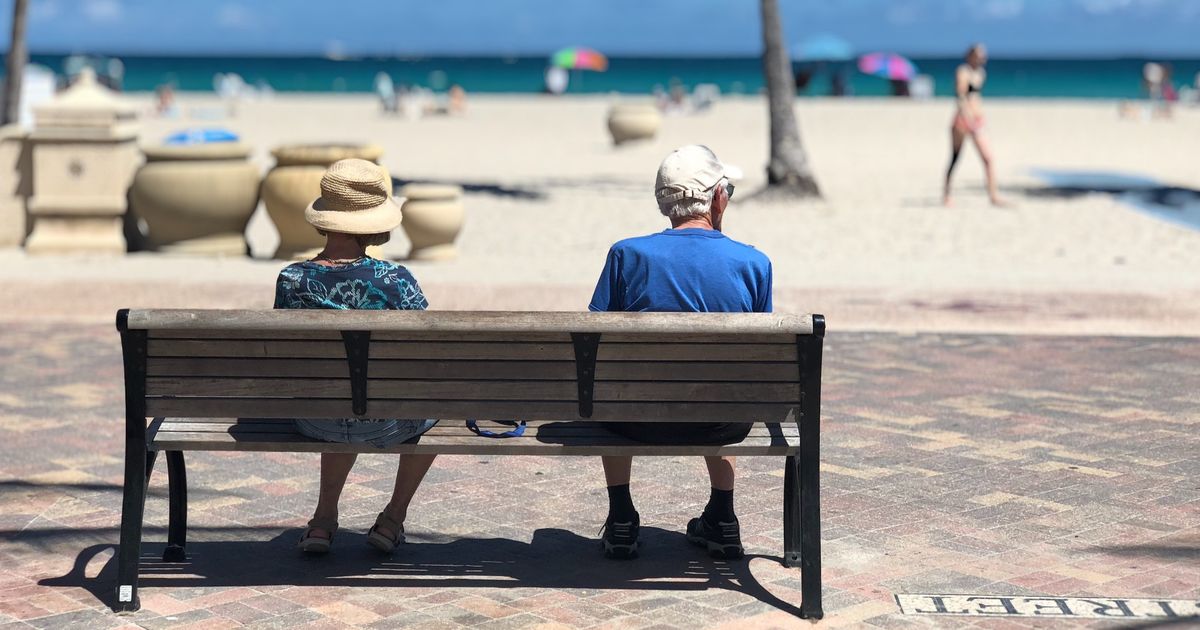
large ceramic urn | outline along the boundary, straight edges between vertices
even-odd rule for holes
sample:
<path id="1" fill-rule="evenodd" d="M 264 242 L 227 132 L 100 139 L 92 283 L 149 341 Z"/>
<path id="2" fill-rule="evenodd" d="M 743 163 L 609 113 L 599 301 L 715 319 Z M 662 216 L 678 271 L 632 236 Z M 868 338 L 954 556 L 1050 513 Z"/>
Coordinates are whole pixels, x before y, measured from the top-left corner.
<path id="1" fill-rule="evenodd" d="M 464 217 L 461 186 L 413 183 L 402 187 L 401 194 L 405 199 L 402 208 L 403 217 L 402 225 L 412 245 L 408 260 L 448 260 L 457 256 L 457 249 L 454 241 L 462 229 Z"/>
<path id="2" fill-rule="evenodd" d="M 654 137 L 661 124 L 662 117 L 656 106 L 652 104 L 617 104 L 610 109 L 607 124 L 615 145 L 619 145 L 632 141 L 650 139 Z"/>
<path id="3" fill-rule="evenodd" d="M 328 166 L 341 159 L 357 158 L 378 162 L 384 150 L 376 145 L 323 144 L 319 145 L 290 145 L 277 148 L 272 153 L 277 163 L 264 179 L 261 192 L 268 213 L 279 233 L 280 242 L 274 257 L 280 259 L 310 259 L 323 248 L 325 240 L 304 218 L 305 208 L 320 195 L 320 181 Z"/>
<path id="4" fill-rule="evenodd" d="M 247 161 L 252 148 L 240 142 L 219 142 L 206 144 L 144 147 L 146 162 L 137 172 L 130 190 L 131 209 L 146 225 L 149 248 L 169 252 L 210 255 L 247 255 L 248 249 L 245 234 L 246 226 L 258 203 L 260 174 L 258 167 Z"/>

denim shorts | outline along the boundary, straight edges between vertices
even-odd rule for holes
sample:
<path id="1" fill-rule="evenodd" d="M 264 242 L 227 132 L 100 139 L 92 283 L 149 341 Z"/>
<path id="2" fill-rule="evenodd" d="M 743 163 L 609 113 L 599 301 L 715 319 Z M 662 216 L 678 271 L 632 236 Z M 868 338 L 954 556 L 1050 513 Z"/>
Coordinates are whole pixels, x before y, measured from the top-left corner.
<path id="1" fill-rule="evenodd" d="M 295 419 L 297 432 L 314 439 L 331 442 L 346 443 L 368 443 L 379 448 L 383 448 L 414 439 L 430 429 L 438 422 L 434 419 L 420 420 L 403 420 L 387 419 L 371 420 L 349 419 L 315 420 Z"/>

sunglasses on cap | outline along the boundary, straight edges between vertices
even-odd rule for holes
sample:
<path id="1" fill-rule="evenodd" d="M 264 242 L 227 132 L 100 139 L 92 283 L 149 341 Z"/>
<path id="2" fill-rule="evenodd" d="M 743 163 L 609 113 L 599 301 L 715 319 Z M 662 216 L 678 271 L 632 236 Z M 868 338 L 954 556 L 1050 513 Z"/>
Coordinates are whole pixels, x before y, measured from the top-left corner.
<path id="1" fill-rule="evenodd" d="M 722 180 L 715 184 L 709 190 L 714 190 L 723 180 L 725 190 L 727 194 L 727 198 L 732 198 L 735 188 L 734 184 L 731 183 L 728 178 L 722 178 Z"/>

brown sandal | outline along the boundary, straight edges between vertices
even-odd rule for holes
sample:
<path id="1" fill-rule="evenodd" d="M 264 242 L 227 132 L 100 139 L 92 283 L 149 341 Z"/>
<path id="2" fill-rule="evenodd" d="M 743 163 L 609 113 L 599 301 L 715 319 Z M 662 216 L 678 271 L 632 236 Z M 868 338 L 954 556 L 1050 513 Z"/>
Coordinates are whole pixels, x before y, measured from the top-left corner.
<path id="1" fill-rule="evenodd" d="M 313 518 L 308 523 L 297 546 L 302 552 L 319 555 L 329 553 L 333 538 L 338 528 L 338 522 L 331 519 Z M 311 535 L 314 529 L 326 530 L 329 534 L 329 538 L 325 538 Z"/>
<path id="2" fill-rule="evenodd" d="M 402 523 L 396 522 L 381 511 L 375 523 L 368 532 L 367 543 L 382 552 L 391 553 L 396 547 L 405 542 L 404 528 Z M 394 538 L 390 538 L 379 531 L 380 527 L 394 533 Z"/>

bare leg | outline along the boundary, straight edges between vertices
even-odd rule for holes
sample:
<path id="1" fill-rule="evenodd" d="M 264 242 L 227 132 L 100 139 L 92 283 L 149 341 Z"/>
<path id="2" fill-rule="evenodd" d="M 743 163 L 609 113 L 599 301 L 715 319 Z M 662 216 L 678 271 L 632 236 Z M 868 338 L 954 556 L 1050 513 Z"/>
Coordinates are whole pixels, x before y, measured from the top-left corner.
<path id="1" fill-rule="evenodd" d="M 602 456 L 602 460 L 605 476 L 607 486 L 616 486 L 629 484 L 631 479 L 632 456 Z"/>
<path id="2" fill-rule="evenodd" d="M 709 472 L 711 486 L 719 490 L 733 490 L 735 483 L 735 470 L 736 458 L 731 456 L 705 456 L 705 462 Z"/>
<path id="3" fill-rule="evenodd" d="M 426 455 L 406 454 L 400 456 L 393 494 L 389 503 L 383 511 L 388 517 L 402 524 L 406 519 L 408 507 L 419 486 L 435 459 L 436 455 Z M 382 535 L 394 539 L 397 532 L 391 532 L 382 527 L 377 529 Z"/>
<path id="4" fill-rule="evenodd" d="M 990 145 L 985 135 L 978 131 L 972 134 L 972 138 L 984 165 L 986 184 L 989 197 L 992 204 L 996 206 L 1004 206 L 1005 202 L 999 198 L 997 182 L 994 173 Z"/>
<path id="5" fill-rule="evenodd" d="M 952 138 L 952 152 L 950 162 L 946 172 L 944 185 L 943 204 L 947 206 L 951 206 L 951 177 L 961 153 L 966 136 L 957 126 L 953 126 L 951 130 Z"/>
<path id="6" fill-rule="evenodd" d="M 314 519 L 325 519 L 336 520 L 338 516 L 338 502 L 349 474 L 357 458 L 357 454 L 351 453 L 322 453 L 320 469 L 320 485 L 318 503 L 314 513 Z M 330 538 L 330 532 L 315 527 L 310 533 L 313 537 L 324 538 Z"/>

